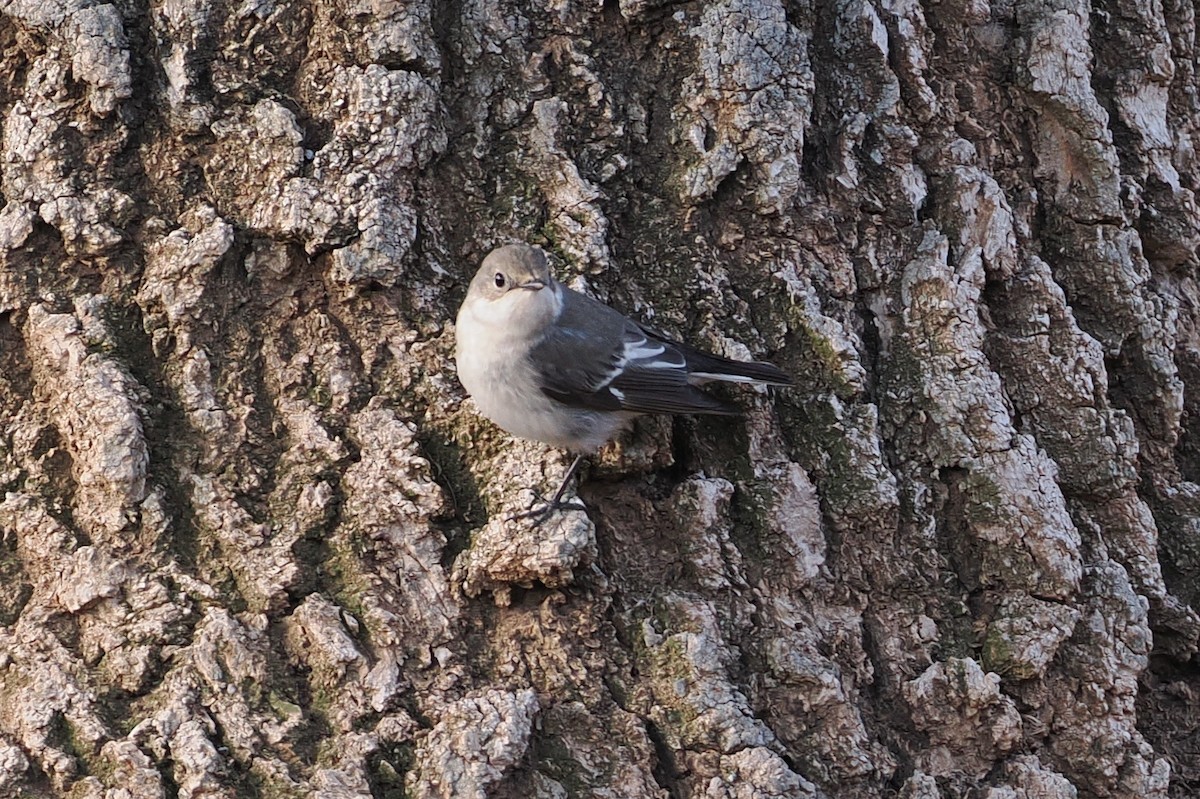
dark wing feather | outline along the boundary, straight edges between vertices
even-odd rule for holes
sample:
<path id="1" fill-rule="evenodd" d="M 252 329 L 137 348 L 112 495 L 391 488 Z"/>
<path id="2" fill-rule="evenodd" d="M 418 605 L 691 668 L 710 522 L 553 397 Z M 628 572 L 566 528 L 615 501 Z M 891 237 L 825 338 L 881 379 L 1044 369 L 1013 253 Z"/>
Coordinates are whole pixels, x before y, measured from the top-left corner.
<path id="1" fill-rule="evenodd" d="M 605 369 L 609 365 L 615 366 L 615 361 L 584 361 L 572 347 L 572 342 L 560 331 L 551 331 L 534 350 L 532 356 L 541 379 L 541 392 L 557 401 L 570 406 L 595 410 L 614 411 L 622 410 L 621 400 L 606 387 L 611 368 Z"/>
<path id="2" fill-rule="evenodd" d="M 673 341 L 652 335 L 616 311 L 590 298 L 562 287 L 564 306 L 559 319 L 530 353 L 531 361 L 540 374 L 542 393 L 567 405 L 595 410 L 637 413 L 673 413 L 738 414 L 738 409 L 699 390 L 689 382 L 688 359 Z"/>
<path id="3" fill-rule="evenodd" d="M 686 357 L 671 341 L 651 339 L 640 326 L 630 322 L 625 332 L 624 343 L 625 364 L 623 370 L 611 381 L 610 390 L 621 393 L 625 407 L 647 413 L 683 413 L 736 415 L 741 412 L 734 406 L 724 402 L 696 388 L 689 380 L 689 371 Z"/>

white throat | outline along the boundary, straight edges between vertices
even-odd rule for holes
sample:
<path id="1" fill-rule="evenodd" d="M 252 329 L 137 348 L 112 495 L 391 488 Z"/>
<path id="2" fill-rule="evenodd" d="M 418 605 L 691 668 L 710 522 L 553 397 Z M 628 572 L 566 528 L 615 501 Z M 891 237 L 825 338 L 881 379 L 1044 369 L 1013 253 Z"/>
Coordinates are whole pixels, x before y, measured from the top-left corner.
<path id="1" fill-rule="evenodd" d="M 518 342 L 527 342 L 525 346 L 530 346 L 538 340 L 543 329 L 557 319 L 563 307 L 561 288 L 552 282 L 541 290 L 513 289 L 492 302 L 481 298 L 474 298 L 464 303 L 458 316 L 457 325 L 459 339 L 479 337 L 474 343 L 490 348 L 501 342 L 511 346 Z"/>

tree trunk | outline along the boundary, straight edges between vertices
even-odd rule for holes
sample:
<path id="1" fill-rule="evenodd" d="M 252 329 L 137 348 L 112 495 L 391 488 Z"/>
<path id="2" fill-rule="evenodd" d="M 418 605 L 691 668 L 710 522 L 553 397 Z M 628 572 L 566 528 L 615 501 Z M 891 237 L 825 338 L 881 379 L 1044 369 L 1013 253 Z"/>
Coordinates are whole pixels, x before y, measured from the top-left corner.
<path id="1" fill-rule="evenodd" d="M 1189 797 L 1200 791 L 1200 408 L 1189 386 L 1200 385 L 1197 32 L 1192 5 L 1173 2 L 764 0 L 556 2 L 283 2 L 0 0 L 0 795 L 94 797 L 865 797 L 1027 799 Z M 591 463 L 578 490 L 588 512 L 562 512 L 541 527 L 505 518 L 556 484 L 568 456 L 508 437 L 479 415 L 455 379 L 453 316 L 481 257 L 512 240 L 542 245 L 560 278 L 663 330 L 730 357 L 769 359 L 797 377 L 793 390 L 729 390 L 745 418 L 643 419 Z"/>

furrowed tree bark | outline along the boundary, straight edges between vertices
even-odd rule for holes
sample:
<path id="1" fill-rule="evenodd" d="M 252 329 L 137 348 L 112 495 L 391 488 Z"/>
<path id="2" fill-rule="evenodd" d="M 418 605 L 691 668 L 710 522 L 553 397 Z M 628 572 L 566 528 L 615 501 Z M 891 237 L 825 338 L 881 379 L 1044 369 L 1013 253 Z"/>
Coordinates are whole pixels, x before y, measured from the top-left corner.
<path id="1" fill-rule="evenodd" d="M 1194 8 L 1168 0 L 864 1 L 362 2 L 0 0 L 0 795 L 18 797 L 834 797 L 1038 799 L 1192 797 L 1200 787 L 1200 407 L 1200 216 L 1195 199 L 1200 112 Z M 730 392 L 744 419 L 644 419 L 594 461 L 579 488 L 588 513 L 563 513 L 539 529 L 504 518 L 556 483 L 567 456 L 506 436 L 477 414 L 454 377 L 452 317 L 482 256 L 495 245 L 520 240 L 544 246 L 560 278 L 664 330 L 731 357 L 769 359 L 797 377 L 794 390 Z"/>

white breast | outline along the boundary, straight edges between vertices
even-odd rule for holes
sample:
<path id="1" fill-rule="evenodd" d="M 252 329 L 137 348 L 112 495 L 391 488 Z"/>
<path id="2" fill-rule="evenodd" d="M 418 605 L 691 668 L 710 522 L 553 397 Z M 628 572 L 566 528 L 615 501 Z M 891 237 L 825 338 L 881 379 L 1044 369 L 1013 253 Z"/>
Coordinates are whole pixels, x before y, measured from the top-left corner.
<path id="1" fill-rule="evenodd" d="M 546 396 L 539 388 L 539 379 L 528 358 L 529 348 L 539 339 L 537 321 L 553 323 L 562 301 L 547 289 L 516 299 L 550 303 L 537 308 L 534 302 L 518 303 L 521 307 L 499 307 L 504 300 L 464 302 L 456 321 L 456 362 L 459 379 L 483 415 L 510 434 L 574 451 L 593 451 L 607 441 L 626 420 L 624 415 L 570 408 Z"/>

